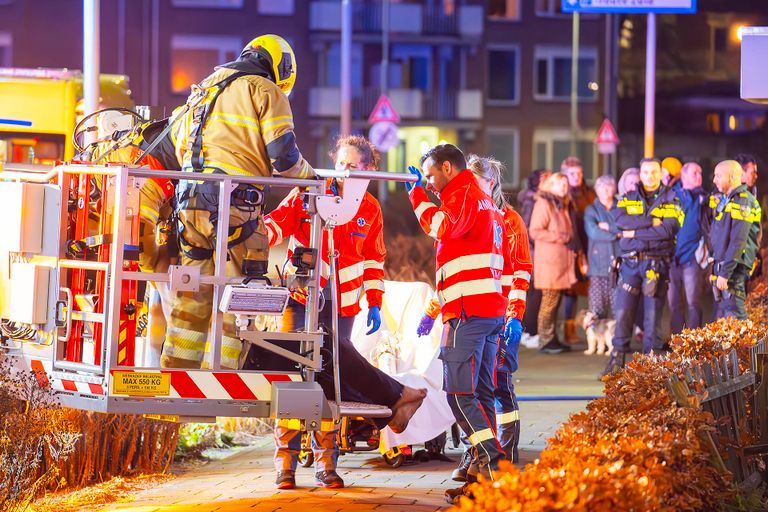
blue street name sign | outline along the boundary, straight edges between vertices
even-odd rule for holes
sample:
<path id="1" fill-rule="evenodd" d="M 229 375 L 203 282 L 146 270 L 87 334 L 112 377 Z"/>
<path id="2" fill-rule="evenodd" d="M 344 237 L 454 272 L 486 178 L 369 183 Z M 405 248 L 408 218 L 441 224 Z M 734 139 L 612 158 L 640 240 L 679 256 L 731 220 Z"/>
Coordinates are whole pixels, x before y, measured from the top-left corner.
<path id="1" fill-rule="evenodd" d="M 592 13 L 667 13 L 690 14 L 696 12 L 696 0 L 562 0 L 562 12 L 569 12 Z"/>

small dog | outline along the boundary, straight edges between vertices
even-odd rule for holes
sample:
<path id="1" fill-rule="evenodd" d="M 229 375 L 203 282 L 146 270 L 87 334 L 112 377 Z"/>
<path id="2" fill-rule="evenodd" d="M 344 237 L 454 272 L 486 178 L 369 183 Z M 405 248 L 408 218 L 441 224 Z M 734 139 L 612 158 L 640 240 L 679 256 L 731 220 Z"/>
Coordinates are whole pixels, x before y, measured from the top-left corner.
<path id="1" fill-rule="evenodd" d="M 612 319 L 599 319 L 596 314 L 588 310 L 582 310 L 577 314 L 576 321 L 585 331 L 587 336 L 588 348 L 584 353 L 588 355 L 605 353 L 606 355 L 610 355 L 612 348 L 612 340 L 615 330 L 616 320 Z"/>

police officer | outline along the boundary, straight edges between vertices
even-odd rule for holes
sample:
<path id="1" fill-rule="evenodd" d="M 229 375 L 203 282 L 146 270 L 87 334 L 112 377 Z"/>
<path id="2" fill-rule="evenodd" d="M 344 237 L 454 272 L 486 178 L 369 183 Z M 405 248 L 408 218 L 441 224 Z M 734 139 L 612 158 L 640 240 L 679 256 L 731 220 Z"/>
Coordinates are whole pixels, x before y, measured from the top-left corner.
<path id="1" fill-rule="evenodd" d="M 756 259 L 758 248 L 758 236 L 760 229 L 761 208 L 746 184 L 742 184 L 743 169 L 736 160 L 726 160 L 716 166 L 713 181 L 721 195 L 715 207 L 710 232 L 710 241 L 714 263 L 711 279 L 715 297 L 717 318 L 732 317 L 739 319 L 747 319 L 745 310 L 746 284 Z"/>
<path id="2" fill-rule="evenodd" d="M 174 144 L 182 171 L 200 173 L 222 173 L 244 176 L 271 176 L 274 171 L 283 176 L 294 178 L 311 178 L 314 172 L 297 148 L 290 105 L 288 99 L 296 78 L 296 65 L 293 51 L 284 39 L 275 35 L 264 35 L 250 41 L 236 60 L 217 67 L 214 72 L 193 88 L 184 108 L 175 115 L 180 116 L 178 136 Z M 267 272 L 269 246 L 262 217 L 263 195 L 259 188 L 241 185 L 232 192 L 230 212 L 218 212 L 218 186 L 181 180 L 176 190 L 180 231 L 181 265 L 200 267 L 200 275 L 212 275 L 214 271 L 214 250 L 218 215 L 229 215 L 230 223 L 226 274 L 259 276 Z M 201 284 L 199 292 L 177 292 L 174 298 L 161 360 L 162 367 L 199 368 L 204 356 L 212 309 L 213 285 Z M 233 314 L 224 316 L 221 356 L 221 367 L 238 368 L 242 343 L 236 334 Z"/>
<path id="3" fill-rule="evenodd" d="M 670 260 L 675 250 L 675 239 L 684 219 L 684 214 L 673 191 L 661 185 L 662 169 L 658 159 L 646 158 L 640 162 L 640 186 L 619 199 L 617 206 L 612 212 L 620 232 L 619 245 L 621 260 L 616 300 L 616 329 L 613 341 L 613 351 L 603 376 L 625 366 L 626 354 L 630 352 L 630 343 L 638 302 L 642 299 L 644 306 L 644 325 L 643 352 L 660 351 L 665 348 L 660 336 L 660 324 L 662 311 L 665 300 Z"/>

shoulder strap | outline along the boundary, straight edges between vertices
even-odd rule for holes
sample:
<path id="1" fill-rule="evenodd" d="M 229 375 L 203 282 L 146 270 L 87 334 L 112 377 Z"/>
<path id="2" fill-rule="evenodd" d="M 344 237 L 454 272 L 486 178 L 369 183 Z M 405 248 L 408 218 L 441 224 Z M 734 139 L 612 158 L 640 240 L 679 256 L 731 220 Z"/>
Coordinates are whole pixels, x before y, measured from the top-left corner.
<path id="1" fill-rule="evenodd" d="M 219 87 L 209 104 L 203 106 L 199 112 L 195 112 L 196 122 L 193 141 L 191 145 L 192 154 L 191 161 L 192 167 L 195 172 L 203 172 L 204 160 L 202 153 L 202 146 L 203 142 L 202 137 L 203 126 L 205 125 L 209 114 L 212 110 L 218 97 L 225 88 L 232 82 L 239 77 L 247 75 L 245 72 L 239 71 L 228 76 L 210 87 Z"/>

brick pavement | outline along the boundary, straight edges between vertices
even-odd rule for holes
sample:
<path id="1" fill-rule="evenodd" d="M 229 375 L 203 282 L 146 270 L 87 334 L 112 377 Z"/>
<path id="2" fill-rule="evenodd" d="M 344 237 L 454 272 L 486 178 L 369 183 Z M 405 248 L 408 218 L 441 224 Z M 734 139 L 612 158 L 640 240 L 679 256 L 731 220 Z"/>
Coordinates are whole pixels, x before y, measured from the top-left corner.
<path id="1" fill-rule="evenodd" d="M 222 460 L 212 461 L 154 488 L 137 493 L 133 502 L 113 505 L 102 510 L 145 512 L 165 512 L 304 511 L 308 512 L 333 511 L 387 511 L 428 512 L 448 509 L 443 497 L 444 490 L 458 485 L 449 478 L 455 463 L 436 461 L 408 464 L 394 470 L 375 452 L 348 454 L 339 459 L 339 471 L 348 486 L 343 489 L 328 490 L 314 487 L 313 469 L 299 468 L 296 481 L 300 488 L 284 491 L 275 490 L 271 439 L 265 439 L 261 445 L 250 447 Z M 515 378 L 519 396 L 566 395 L 599 395 L 603 386 L 595 379 L 605 362 L 605 358 L 577 353 L 547 356 L 523 348 L 521 354 L 521 368 Z M 547 441 L 572 412 L 583 410 L 586 401 L 525 401 L 520 403 L 522 427 L 520 446 L 521 464 L 532 462 L 545 447 Z M 461 451 L 454 449 L 449 439 L 447 455 L 457 461 Z"/>

